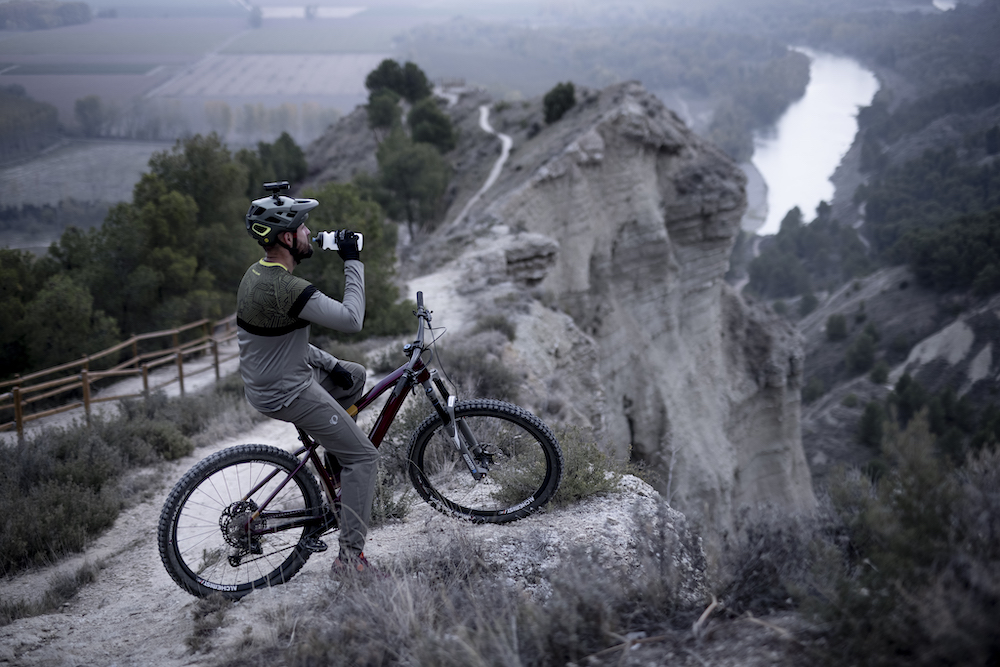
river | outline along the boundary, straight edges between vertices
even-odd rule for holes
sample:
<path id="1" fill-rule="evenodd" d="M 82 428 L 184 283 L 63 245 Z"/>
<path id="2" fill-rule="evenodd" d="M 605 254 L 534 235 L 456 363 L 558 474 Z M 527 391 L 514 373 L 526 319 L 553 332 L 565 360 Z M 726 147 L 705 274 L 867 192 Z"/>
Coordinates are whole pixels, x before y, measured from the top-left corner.
<path id="1" fill-rule="evenodd" d="M 763 180 L 763 185 L 749 167 L 744 167 L 751 177 L 748 185 L 749 211 L 742 227 L 761 235 L 773 234 L 778 231 L 781 221 L 791 208 L 798 206 L 807 221 L 813 219 L 819 201 L 831 201 L 835 189 L 830 179 L 857 134 L 857 114 L 859 107 L 869 105 L 879 87 L 876 77 L 852 59 L 796 47 L 811 59 L 810 81 L 802 98 L 791 105 L 774 127 L 755 136 L 755 150 L 751 162 Z"/>

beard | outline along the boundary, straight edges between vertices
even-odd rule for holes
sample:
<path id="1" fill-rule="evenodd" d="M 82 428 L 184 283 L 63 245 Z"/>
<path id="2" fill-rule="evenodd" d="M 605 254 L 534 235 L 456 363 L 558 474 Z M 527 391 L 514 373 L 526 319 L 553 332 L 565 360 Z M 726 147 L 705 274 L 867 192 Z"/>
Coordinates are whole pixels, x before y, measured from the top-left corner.
<path id="1" fill-rule="evenodd" d="M 310 258 L 314 253 L 314 249 L 309 242 L 305 242 L 304 249 L 299 247 L 298 239 L 295 238 L 292 245 L 289 249 L 293 259 L 298 263 L 300 263 L 306 259 Z"/>

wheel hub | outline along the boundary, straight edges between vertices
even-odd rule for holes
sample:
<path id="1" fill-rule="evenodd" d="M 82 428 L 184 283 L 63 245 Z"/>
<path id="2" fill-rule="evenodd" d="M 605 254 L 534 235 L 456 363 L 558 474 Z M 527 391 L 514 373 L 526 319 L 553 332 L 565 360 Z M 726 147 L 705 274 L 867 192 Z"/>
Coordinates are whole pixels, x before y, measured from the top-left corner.
<path id="1" fill-rule="evenodd" d="M 253 533 L 266 528 L 266 520 L 259 516 L 254 519 L 254 514 L 259 507 L 252 500 L 235 502 L 226 508 L 220 516 L 220 526 L 224 539 L 234 550 L 228 560 L 235 566 L 239 564 L 243 556 L 250 554 L 258 555 L 263 553 L 259 537 Z"/>

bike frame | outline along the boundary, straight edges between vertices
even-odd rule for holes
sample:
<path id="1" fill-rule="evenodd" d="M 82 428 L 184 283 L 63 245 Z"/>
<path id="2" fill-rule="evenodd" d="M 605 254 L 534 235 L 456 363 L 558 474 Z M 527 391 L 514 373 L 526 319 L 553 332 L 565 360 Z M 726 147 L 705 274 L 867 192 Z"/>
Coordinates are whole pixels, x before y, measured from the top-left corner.
<path id="1" fill-rule="evenodd" d="M 454 428 L 454 400 L 434 370 L 426 368 L 421 356 L 426 350 L 423 342 L 424 322 L 430 323 L 430 312 L 423 308 L 422 293 L 417 292 L 419 329 L 417 340 L 403 349 L 410 354 L 410 360 L 388 375 L 360 398 L 357 404 L 346 410 L 352 417 L 370 406 L 389 389 L 393 390 L 372 427 L 369 438 L 376 448 L 380 446 L 388 430 L 406 399 L 408 393 L 419 385 L 423 386 L 426 396 L 451 432 L 456 444 L 472 474 L 478 481 L 486 472 L 477 468 L 465 444 L 457 436 L 458 429 Z M 309 462 L 313 464 L 330 499 L 335 505 L 339 503 L 340 491 L 339 474 L 329 472 L 316 451 L 320 444 L 296 426 L 303 446 L 292 454 L 297 457 L 306 454 L 293 472 L 286 477 L 272 493 L 256 510 L 248 521 L 247 530 L 252 535 L 262 535 L 309 525 L 329 525 L 328 517 L 306 516 L 301 511 L 279 512 L 266 512 L 265 509 L 295 475 Z M 252 529 L 253 521 L 262 516 L 269 519 L 301 519 L 265 529 Z M 244 495 L 245 501 L 280 473 L 275 469 Z M 460 423 L 460 428 L 467 441 L 476 442 L 471 432 Z M 435 387 L 448 406 L 444 405 L 435 393 Z"/>

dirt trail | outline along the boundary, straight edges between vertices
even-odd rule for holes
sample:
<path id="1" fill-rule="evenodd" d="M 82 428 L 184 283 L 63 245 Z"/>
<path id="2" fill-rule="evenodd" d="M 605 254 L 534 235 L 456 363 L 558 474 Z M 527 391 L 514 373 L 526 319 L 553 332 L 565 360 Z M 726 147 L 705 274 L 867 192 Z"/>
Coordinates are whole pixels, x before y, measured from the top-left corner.
<path id="1" fill-rule="evenodd" d="M 0 665 L 59 667 L 85 665 L 180 667 L 213 665 L 226 645 L 238 645 L 247 631 L 257 636 L 275 631 L 267 620 L 300 613 L 306 601 L 322 593 L 336 549 L 336 534 L 325 536 L 330 550 L 313 556 L 289 584 L 252 593 L 226 612 L 226 623 L 209 642 L 212 653 L 192 653 L 185 640 L 193 636 L 197 599 L 178 588 L 160 562 L 156 539 L 156 527 L 163 502 L 172 485 L 196 462 L 220 448 L 250 442 L 290 448 L 295 444 L 295 431 L 289 424 L 268 420 L 242 435 L 197 450 L 190 456 L 141 473 L 157 480 L 147 498 L 121 515 L 111 530 L 95 541 L 85 553 L 51 567 L 25 573 L 0 583 L 0 599 L 11 601 L 43 594 L 56 574 L 72 574 L 88 562 L 103 566 L 96 581 L 83 587 L 60 611 L 21 620 L 0 628 Z M 649 486 L 633 478 L 626 478 L 620 502 L 602 498 L 536 515 L 512 524 L 475 526 L 446 517 L 423 503 L 414 503 L 405 521 L 370 531 L 365 552 L 374 563 L 385 565 L 461 536 L 489 544 L 491 553 L 506 563 L 513 576 L 536 572 L 527 579 L 537 581 L 539 572 L 557 566 L 559 554 L 575 546 L 599 546 L 609 552 L 618 563 L 632 559 L 637 502 L 654 508 L 658 496 Z M 696 594 L 697 579 L 692 578 L 692 594 Z"/>

